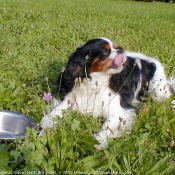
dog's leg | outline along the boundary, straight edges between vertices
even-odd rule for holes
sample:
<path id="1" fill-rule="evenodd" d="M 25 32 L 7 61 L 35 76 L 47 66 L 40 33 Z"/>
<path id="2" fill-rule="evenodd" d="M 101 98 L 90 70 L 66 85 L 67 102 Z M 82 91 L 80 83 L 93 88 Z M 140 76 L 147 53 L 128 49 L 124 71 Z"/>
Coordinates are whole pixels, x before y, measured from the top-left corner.
<path id="1" fill-rule="evenodd" d="M 170 98 L 170 95 L 171 97 L 173 91 L 170 90 L 172 89 L 173 87 L 175 91 L 175 80 L 170 79 L 168 80 L 166 76 L 164 68 L 162 64 L 159 60 L 153 58 L 147 57 L 147 60 L 151 61 L 149 62 L 154 62 L 156 66 L 156 70 L 154 75 L 152 79 L 149 84 L 149 93 L 150 91 L 152 95 L 153 93 L 153 98 L 154 98 L 159 101 L 162 100 Z"/>
<path id="2" fill-rule="evenodd" d="M 136 116 L 135 111 L 134 109 L 125 109 L 120 106 L 120 101 L 119 96 L 116 96 L 110 103 L 108 107 L 104 112 L 104 116 L 106 119 L 106 120 L 102 127 L 101 131 L 94 135 L 95 138 L 99 141 L 100 145 L 98 145 L 94 146 L 98 149 L 99 149 L 103 148 L 107 146 L 107 140 L 108 138 L 112 138 L 121 137 L 125 132 L 130 133 L 131 130 L 133 125 L 135 116 Z"/>
<path id="3" fill-rule="evenodd" d="M 170 77 L 168 80 L 168 84 L 170 87 L 172 94 L 175 94 L 175 78 L 174 77 Z"/>
<path id="4" fill-rule="evenodd" d="M 41 121 L 41 127 L 44 129 L 49 128 L 53 128 L 56 123 L 56 121 L 54 121 L 54 119 L 57 115 L 58 116 L 61 118 L 63 117 L 62 112 L 62 110 L 67 109 L 69 106 L 68 102 L 65 100 L 61 102 L 56 106 L 55 105 L 51 112 L 43 117 Z"/>
<path id="5" fill-rule="evenodd" d="M 168 80 L 168 84 L 170 87 L 170 91 L 171 89 L 172 94 L 175 94 L 175 78 L 174 77 L 170 77 Z M 175 108 L 175 100 L 172 100 L 171 104 L 172 102 L 172 107 Z"/>
<path id="6" fill-rule="evenodd" d="M 170 87 L 168 83 L 164 69 L 161 63 L 157 60 L 153 60 L 156 65 L 157 69 L 156 68 L 155 74 L 149 84 L 149 91 L 153 96 L 156 100 L 161 100 L 170 98 L 171 94 L 172 94 L 170 90 Z"/>

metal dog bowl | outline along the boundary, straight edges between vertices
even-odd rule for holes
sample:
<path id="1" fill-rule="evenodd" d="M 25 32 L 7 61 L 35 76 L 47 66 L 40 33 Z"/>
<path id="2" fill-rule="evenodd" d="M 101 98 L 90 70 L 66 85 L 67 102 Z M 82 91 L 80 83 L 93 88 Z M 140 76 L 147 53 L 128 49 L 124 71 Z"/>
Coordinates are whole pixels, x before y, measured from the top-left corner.
<path id="1" fill-rule="evenodd" d="M 11 111 L 4 110 L 0 110 L 0 139 L 14 139 L 20 137 L 20 138 L 24 138 L 26 135 L 26 127 L 35 128 L 37 127 L 37 123 L 32 119 L 27 116 L 24 115 L 20 113 Z"/>

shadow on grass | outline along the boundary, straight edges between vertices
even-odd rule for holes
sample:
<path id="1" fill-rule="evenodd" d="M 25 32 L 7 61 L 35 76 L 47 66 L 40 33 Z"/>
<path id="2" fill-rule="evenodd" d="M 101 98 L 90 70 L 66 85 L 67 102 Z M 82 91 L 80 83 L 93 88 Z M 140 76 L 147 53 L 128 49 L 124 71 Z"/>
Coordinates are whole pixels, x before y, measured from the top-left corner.
<path id="1" fill-rule="evenodd" d="M 43 87 L 47 88 L 47 84 L 46 80 L 48 77 L 48 83 L 50 90 L 55 97 L 58 97 L 58 87 L 59 85 L 58 78 L 61 74 L 61 71 L 64 66 L 65 68 L 66 63 L 63 61 L 55 61 L 51 63 L 50 63 L 47 65 L 46 66 L 44 70 L 45 70 L 40 77 L 40 81 L 42 86 Z"/>

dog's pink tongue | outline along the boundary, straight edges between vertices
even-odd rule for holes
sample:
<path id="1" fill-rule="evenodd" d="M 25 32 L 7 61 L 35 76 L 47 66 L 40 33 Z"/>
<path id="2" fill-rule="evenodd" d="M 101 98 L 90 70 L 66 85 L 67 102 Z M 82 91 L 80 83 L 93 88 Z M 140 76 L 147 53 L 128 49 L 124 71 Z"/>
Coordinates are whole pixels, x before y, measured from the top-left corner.
<path id="1" fill-rule="evenodd" d="M 122 54 L 117 55 L 114 59 L 113 62 L 114 66 L 118 66 L 117 67 L 121 65 L 124 61 L 125 57 L 124 54 L 120 53 Z"/>

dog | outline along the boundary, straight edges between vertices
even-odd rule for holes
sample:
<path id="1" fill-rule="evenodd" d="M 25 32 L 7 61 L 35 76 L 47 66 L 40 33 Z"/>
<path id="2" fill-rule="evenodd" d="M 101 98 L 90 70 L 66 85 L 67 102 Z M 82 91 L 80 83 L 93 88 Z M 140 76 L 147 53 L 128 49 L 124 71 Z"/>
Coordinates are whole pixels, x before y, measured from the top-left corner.
<path id="1" fill-rule="evenodd" d="M 158 101 L 169 98 L 172 94 L 170 86 L 165 74 L 163 66 L 159 60 L 154 58 L 149 57 L 141 53 L 130 52 L 126 51 L 112 40 L 105 38 L 96 38 L 89 41 L 83 45 L 77 48 L 69 58 L 65 69 L 58 82 L 60 82 L 59 89 L 60 102 L 54 107 L 50 113 L 42 118 L 41 125 L 43 129 L 51 128 L 56 124 L 54 120 L 55 116 L 63 117 L 62 112 L 63 109 L 71 108 L 79 111 L 83 114 L 91 114 L 95 117 L 103 116 L 105 120 L 100 132 L 95 134 L 94 136 L 99 142 L 98 149 L 106 147 L 108 138 L 114 138 L 122 136 L 126 132 L 131 132 L 136 116 L 136 112 L 140 103 L 145 101 L 148 94 Z"/>

